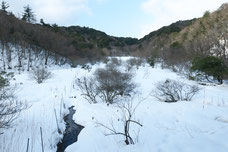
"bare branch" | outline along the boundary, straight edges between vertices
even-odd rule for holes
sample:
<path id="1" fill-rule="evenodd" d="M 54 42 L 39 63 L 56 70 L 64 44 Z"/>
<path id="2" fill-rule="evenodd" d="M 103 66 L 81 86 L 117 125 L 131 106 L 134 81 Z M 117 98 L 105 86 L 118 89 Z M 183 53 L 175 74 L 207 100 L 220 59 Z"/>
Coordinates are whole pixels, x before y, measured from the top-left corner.
<path id="1" fill-rule="evenodd" d="M 99 122 L 95 123 L 109 131 L 111 133 L 105 133 L 105 136 L 114 135 L 121 135 L 125 137 L 125 141 L 126 145 L 130 144 L 134 144 L 135 143 L 133 139 L 130 134 L 131 125 L 130 125 L 131 123 L 139 125 L 141 127 L 143 126 L 140 122 L 133 119 L 132 117 L 134 116 L 136 109 L 141 102 L 139 102 L 134 108 L 133 103 L 133 98 L 130 99 L 132 100 L 127 101 L 123 101 L 120 103 L 118 103 L 118 107 L 120 110 L 122 114 L 121 117 L 122 117 L 123 125 L 123 132 L 117 131 L 114 125 L 113 120 L 111 120 L 110 125 L 111 126 L 107 126 Z"/>

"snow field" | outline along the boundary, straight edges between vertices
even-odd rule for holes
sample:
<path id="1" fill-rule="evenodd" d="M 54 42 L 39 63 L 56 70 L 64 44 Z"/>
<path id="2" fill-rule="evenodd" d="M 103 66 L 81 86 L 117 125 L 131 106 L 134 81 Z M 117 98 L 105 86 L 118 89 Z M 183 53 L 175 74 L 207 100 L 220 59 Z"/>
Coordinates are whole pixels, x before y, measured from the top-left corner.
<path id="1" fill-rule="evenodd" d="M 166 69 L 152 68 L 147 65 L 134 70 L 135 76 L 134 80 L 138 85 L 137 89 L 138 93 L 135 97 L 133 102 L 135 104 L 144 99 L 137 109 L 135 115 L 135 119 L 140 121 L 143 125 L 142 129 L 132 124 L 131 133 L 137 143 L 134 145 L 125 146 L 123 136 L 105 136 L 104 133 L 109 133 L 105 128 L 98 126 L 96 122 L 100 122 L 108 126 L 113 119 L 116 129 L 122 131 L 122 122 L 117 120 L 121 118 L 121 114 L 115 104 L 107 106 L 105 103 L 90 104 L 82 97 L 79 89 L 74 84 L 74 79 L 84 76 L 91 76 L 98 66 L 103 68 L 104 64 L 97 64 L 92 66 L 92 70 L 90 72 L 81 68 L 57 67 L 50 69 L 54 76 L 42 84 L 38 84 L 29 78 L 28 73 L 16 74 L 15 76 L 16 80 L 12 81 L 11 84 L 18 84 L 17 96 L 21 100 L 28 103 L 31 107 L 22 113 L 11 129 L 6 130 L 4 134 L 0 136 L 0 152 L 22 152 L 26 151 L 27 141 L 30 137 L 30 144 L 29 151 L 33 152 L 37 152 L 41 151 L 40 129 L 41 126 L 43 131 L 44 145 L 45 152 L 55 152 L 58 141 L 62 138 L 62 134 L 58 134 L 54 110 L 55 108 L 57 113 L 58 124 L 62 132 L 66 129 L 63 118 L 68 112 L 68 107 L 75 106 L 76 112 L 74 116 L 75 122 L 85 127 L 78 136 L 78 142 L 71 145 L 66 149 L 66 152 L 141 152 L 196 152 L 201 151 L 212 152 L 216 151 L 221 152 L 227 152 L 228 148 L 227 140 L 228 136 L 228 88 L 227 84 L 220 86 L 202 86 L 201 92 L 195 96 L 191 102 L 164 103 L 157 101 L 151 94 L 155 88 L 155 84 L 168 78 L 183 81 L 190 84 L 196 84 L 196 82 L 190 81 Z M 128 58 L 122 58 L 124 62 Z"/>

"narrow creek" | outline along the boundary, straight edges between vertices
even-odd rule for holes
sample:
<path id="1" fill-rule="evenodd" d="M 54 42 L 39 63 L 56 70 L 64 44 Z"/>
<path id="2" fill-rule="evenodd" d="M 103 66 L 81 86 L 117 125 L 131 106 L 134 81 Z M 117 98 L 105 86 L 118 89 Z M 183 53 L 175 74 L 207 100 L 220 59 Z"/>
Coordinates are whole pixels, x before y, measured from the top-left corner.
<path id="1" fill-rule="evenodd" d="M 73 115 L 75 114 L 76 110 L 72 109 L 75 107 L 73 106 L 69 108 L 69 114 L 65 116 L 64 120 L 66 123 L 66 127 L 62 141 L 59 142 L 57 146 L 57 152 L 64 152 L 67 147 L 72 144 L 76 142 L 77 142 L 78 138 L 78 136 L 81 131 L 84 127 L 75 123 L 73 119 Z"/>

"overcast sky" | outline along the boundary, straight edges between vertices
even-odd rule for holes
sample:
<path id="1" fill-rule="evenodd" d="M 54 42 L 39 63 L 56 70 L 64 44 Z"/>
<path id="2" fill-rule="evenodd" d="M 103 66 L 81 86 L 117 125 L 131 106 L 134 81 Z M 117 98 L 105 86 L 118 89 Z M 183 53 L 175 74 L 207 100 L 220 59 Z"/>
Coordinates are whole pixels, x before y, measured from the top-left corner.
<path id="1" fill-rule="evenodd" d="M 197 17 L 201 17 L 206 10 L 214 11 L 220 7 L 222 3 L 228 2 L 228 0 L 5 0 L 10 6 L 9 10 L 15 13 L 17 16 L 23 12 L 23 6 L 29 4 L 32 8 L 36 15 L 37 20 L 43 18 L 45 22 L 53 24 L 54 23 L 61 25 L 67 26 L 74 25 L 84 26 L 94 28 L 105 32 L 110 35 L 118 36 L 131 37 L 135 37 L 140 38 L 145 35 L 163 26 L 168 25 L 179 20 L 191 19 Z"/>

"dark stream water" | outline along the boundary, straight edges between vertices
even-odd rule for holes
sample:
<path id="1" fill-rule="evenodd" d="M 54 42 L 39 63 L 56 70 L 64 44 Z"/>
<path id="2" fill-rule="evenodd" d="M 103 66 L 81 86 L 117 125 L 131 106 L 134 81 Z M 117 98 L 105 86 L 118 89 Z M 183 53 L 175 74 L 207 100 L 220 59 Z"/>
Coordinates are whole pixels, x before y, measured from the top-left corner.
<path id="1" fill-rule="evenodd" d="M 64 120 L 66 123 L 66 128 L 63 139 L 59 142 L 57 146 L 58 148 L 57 147 L 57 152 L 64 152 L 67 147 L 72 144 L 76 142 L 77 142 L 78 138 L 78 136 L 81 131 L 84 127 L 75 123 L 73 119 L 73 115 L 75 114 L 76 110 L 72 109 L 75 107 L 70 107 L 69 109 L 70 113 L 66 116 L 65 116 Z"/>

